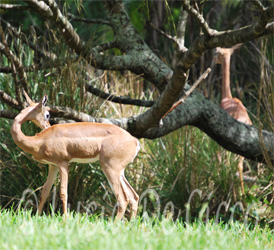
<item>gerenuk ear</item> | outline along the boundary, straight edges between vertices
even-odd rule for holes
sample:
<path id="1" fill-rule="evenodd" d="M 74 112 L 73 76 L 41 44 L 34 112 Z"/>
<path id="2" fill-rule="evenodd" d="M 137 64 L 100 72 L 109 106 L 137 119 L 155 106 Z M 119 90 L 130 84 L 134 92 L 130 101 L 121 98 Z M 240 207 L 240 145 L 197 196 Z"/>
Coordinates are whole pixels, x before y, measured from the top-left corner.
<path id="1" fill-rule="evenodd" d="M 26 101 L 30 106 L 33 102 L 24 89 L 22 87 L 22 93 Z"/>
<path id="2" fill-rule="evenodd" d="M 44 107 L 48 99 L 47 95 L 44 95 L 40 102 L 39 103 L 38 108 L 41 109 Z"/>
<path id="3" fill-rule="evenodd" d="M 45 105 L 46 104 L 48 100 L 48 95 L 47 97 L 46 93 L 42 99 L 42 103 L 44 107 Z"/>
<path id="4" fill-rule="evenodd" d="M 237 44 L 231 48 L 232 52 L 232 53 L 236 50 L 242 47 L 243 43 L 239 43 L 241 44 Z"/>

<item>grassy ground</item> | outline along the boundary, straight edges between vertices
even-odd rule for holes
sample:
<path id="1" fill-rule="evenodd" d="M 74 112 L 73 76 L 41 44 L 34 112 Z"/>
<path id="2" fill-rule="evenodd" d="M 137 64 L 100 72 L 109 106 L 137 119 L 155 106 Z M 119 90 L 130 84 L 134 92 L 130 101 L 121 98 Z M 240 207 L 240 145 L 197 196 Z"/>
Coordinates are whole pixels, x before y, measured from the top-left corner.
<path id="1" fill-rule="evenodd" d="M 137 219 L 132 222 L 124 222 L 116 223 L 91 216 L 87 217 L 79 214 L 71 215 L 65 222 L 63 217 L 57 215 L 53 217 L 45 216 L 31 216 L 29 212 L 22 212 L 16 213 L 3 210 L 0 214 L 0 249 L 33 249 L 37 250 L 56 249 L 109 249 L 113 250 L 120 249 L 207 249 L 274 249 L 274 238 L 273 231 L 267 228 L 261 228 L 249 229 L 242 224 L 237 224 L 225 225 L 210 223 L 205 224 L 197 223 L 187 225 L 182 222 L 174 222 L 167 220 L 158 221 L 154 220 L 141 221 L 141 219 Z"/>

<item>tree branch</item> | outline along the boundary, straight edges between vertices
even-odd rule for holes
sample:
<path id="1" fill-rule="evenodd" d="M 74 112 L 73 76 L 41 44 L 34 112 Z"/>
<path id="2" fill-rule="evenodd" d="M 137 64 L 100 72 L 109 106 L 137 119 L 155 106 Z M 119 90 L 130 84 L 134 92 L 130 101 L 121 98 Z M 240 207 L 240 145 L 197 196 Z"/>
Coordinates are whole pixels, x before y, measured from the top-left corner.
<path id="1" fill-rule="evenodd" d="M 0 110 L 0 118 L 13 119 L 17 116 L 17 113 L 14 112 L 9 110 Z"/>
<path id="2" fill-rule="evenodd" d="M 50 106 L 50 111 L 53 117 L 61 117 L 67 119 L 73 120 L 77 122 L 94 122 L 97 120 L 93 117 L 88 115 L 88 114 L 80 112 L 78 112 L 72 109 L 67 107 L 57 106 Z"/>
<path id="3" fill-rule="evenodd" d="M 176 43 L 177 45 L 177 41 L 176 37 L 170 35 L 161 30 L 154 25 L 154 24 L 150 22 L 149 25 L 160 34 L 170 40 Z"/>
<path id="4" fill-rule="evenodd" d="M 127 128 L 127 123 L 128 119 L 126 118 L 118 119 L 114 119 L 98 118 L 94 117 L 82 112 L 79 112 L 70 108 L 66 107 L 58 106 L 50 106 L 50 111 L 52 115 L 52 117 L 60 117 L 68 120 L 65 122 L 95 122 L 100 123 L 113 124 L 118 126 L 126 130 Z M 65 123 L 64 121 L 61 123 Z"/>
<path id="5" fill-rule="evenodd" d="M 54 23 L 55 23 L 61 32 L 61 33 L 67 44 L 79 54 L 81 53 L 84 47 L 84 43 L 80 38 L 73 28 L 73 27 L 65 16 L 63 16 L 56 3 L 54 0 L 36 1 L 38 0 L 25 0 L 26 3 L 36 11 L 38 12 L 45 17 L 49 19 Z"/>
<path id="6" fill-rule="evenodd" d="M 0 100 L 13 108 L 17 110 L 21 110 L 23 108 L 18 101 L 7 94 L 2 90 L 0 90 Z"/>
<path id="7" fill-rule="evenodd" d="M 208 24 L 205 20 L 203 16 L 189 4 L 189 1 L 185 0 L 181 2 L 182 5 L 185 9 L 190 14 L 194 17 L 199 24 L 203 31 L 206 36 L 210 36 L 214 34 L 217 31 L 210 29 L 210 28 Z"/>
<path id="8" fill-rule="evenodd" d="M 274 22 L 270 22 L 272 23 L 268 23 L 262 35 L 266 35 L 273 34 L 274 32 Z"/>
<path id="9" fill-rule="evenodd" d="M 15 10 L 13 11 L 22 10 L 29 10 L 30 8 L 31 7 L 27 6 L 16 4 L 0 4 L 0 9 L 5 10 Z"/>
<path id="10" fill-rule="evenodd" d="M 147 101 L 138 99 L 134 99 L 126 97 L 119 96 L 119 97 L 112 94 L 107 93 L 99 89 L 94 87 L 90 84 L 86 84 L 86 90 L 92 94 L 106 100 L 116 103 L 132 105 L 139 106 L 147 107 L 151 107 L 154 103 L 154 101 Z"/>
<path id="11" fill-rule="evenodd" d="M 263 5 L 260 1 L 261 0 L 253 0 L 252 3 L 261 11 L 265 11 L 265 7 Z"/>
<path id="12" fill-rule="evenodd" d="M 177 38 L 178 50 L 181 51 L 187 51 L 187 48 L 185 46 L 185 34 L 186 30 L 187 16 L 188 16 L 186 10 L 185 12 L 182 6 L 181 8 L 178 22 L 177 29 Z"/>
<path id="13" fill-rule="evenodd" d="M 103 19 L 89 19 L 77 17 L 72 14 L 68 13 L 67 16 L 68 17 L 73 21 L 78 21 L 86 23 L 99 24 L 111 26 L 112 25 L 111 22 L 107 21 Z"/>

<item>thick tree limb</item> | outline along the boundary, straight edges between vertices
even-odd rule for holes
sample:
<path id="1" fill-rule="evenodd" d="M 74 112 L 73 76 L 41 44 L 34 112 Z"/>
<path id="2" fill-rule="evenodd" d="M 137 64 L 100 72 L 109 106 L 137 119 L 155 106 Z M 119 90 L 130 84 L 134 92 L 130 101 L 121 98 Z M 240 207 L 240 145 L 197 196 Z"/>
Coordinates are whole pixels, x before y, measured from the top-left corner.
<path id="1" fill-rule="evenodd" d="M 265 155 L 266 153 L 271 160 L 274 167 L 274 134 L 267 131 L 261 131 L 255 127 L 237 121 L 218 106 L 207 99 L 201 94 L 196 91 L 194 91 L 187 99 L 164 119 L 164 125 L 162 128 L 156 127 L 151 128 L 142 134 L 142 137 L 152 139 L 160 137 L 172 132 L 186 125 L 191 125 L 200 129 L 226 149 L 232 152 L 243 156 L 249 159 L 261 162 L 267 162 Z M 138 132 L 130 130 L 131 133 L 139 136 Z M 185 91 L 186 91 L 190 88 L 187 84 Z"/>
<path id="2" fill-rule="evenodd" d="M 209 67 L 198 79 L 185 93 L 183 97 L 180 100 L 173 104 L 172 108 L 166 112 L 164 116 L 161 119 L 159 123 L 160 126 L 163 126 L 163 124 L 162 120 L 171 112 L 176 108 L 182 103 L 184 103 L 184 101 L 196 88 L 200 83 L 200 82 L 206 78 L 211 71 L 211 70 Z"/>

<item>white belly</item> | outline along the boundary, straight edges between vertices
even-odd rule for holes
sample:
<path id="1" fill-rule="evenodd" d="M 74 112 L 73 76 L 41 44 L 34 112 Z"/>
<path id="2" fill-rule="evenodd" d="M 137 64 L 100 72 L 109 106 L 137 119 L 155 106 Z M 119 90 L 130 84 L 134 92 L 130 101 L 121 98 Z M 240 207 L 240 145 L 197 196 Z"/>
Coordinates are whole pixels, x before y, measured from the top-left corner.
<path id="1" fill-rule="evenodd" d="M 69 163 L 73 162 L 80 163 L 93 163 L 98 161 L 99 159 L 99 153 L 98 155 L 92 158 L 72 158 L 69 162 Z M 44 159 L 40 159 L 42 160 L 38 160 L 40 162 L 45 164 L 49 164 L 56 165 L 56 163 L 51 162 Z M 38 159 L 34 159 L 36 160 Z"/>
<path id="2" fill-rule="evenodd" d="M 99 153 L 96 157 L 92 158 L 83 158 L 85 159 L 79 158 L 72 158 L 69 162 L 84 163 L 93 163 L 99 160 Z"/>

